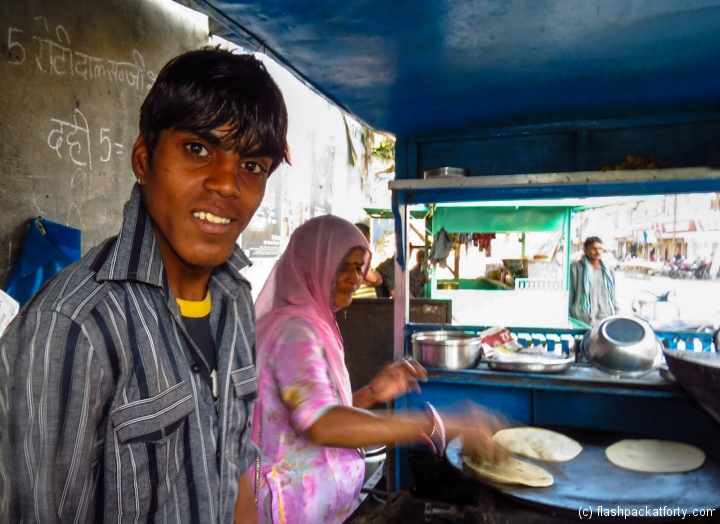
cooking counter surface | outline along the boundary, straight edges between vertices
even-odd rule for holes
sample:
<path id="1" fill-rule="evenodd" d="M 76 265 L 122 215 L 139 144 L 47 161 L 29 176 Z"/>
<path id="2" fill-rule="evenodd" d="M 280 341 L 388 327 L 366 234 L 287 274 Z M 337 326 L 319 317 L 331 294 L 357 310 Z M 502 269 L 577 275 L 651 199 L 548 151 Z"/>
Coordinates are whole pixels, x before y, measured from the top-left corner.
<path id="1" fill-rule="evenodd" d="M 476 369 L 448 370 L 433 368 L 428 368 L 428 379 L 433 382 L 442 383 L 462 383 L 480 386 L 511 387 L 538 389 L 598 391 L 604 393 L 610 393 L 674 397 L 681 397 L 685 396 L 675 383 L 665 378 L 656 370 L 640 377 L 620 377 L 606 373 L 584 363 L 576 363 L 564 372 L 555 374 L 545 373 L 514 372 L 490 370 L 483 360 Z"/>

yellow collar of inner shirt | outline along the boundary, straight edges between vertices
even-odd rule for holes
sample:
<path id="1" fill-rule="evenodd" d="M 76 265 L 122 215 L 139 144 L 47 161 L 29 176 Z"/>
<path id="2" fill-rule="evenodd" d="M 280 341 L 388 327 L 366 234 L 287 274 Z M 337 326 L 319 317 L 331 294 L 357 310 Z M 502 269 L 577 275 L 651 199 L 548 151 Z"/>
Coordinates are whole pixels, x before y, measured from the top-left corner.
<path id="1" fill-rule="evenodd" d="M 201 318 L 210 314 L 211 310 L 211 297 L 209 289 L 205 297 L 202 301 L 190 301 L 176 298 L 182 317 L 193 318 Z"/>

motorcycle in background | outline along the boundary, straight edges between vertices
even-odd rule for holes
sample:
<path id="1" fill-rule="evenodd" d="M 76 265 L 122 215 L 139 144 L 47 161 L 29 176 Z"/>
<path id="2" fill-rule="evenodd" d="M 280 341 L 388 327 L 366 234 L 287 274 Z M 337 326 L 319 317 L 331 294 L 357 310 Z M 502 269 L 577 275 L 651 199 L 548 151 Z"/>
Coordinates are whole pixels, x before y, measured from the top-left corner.
<path id="1" fill-rule="evenodd" d="M 644 289 L 642 297 L 632 300 L 632 309 L 635 316 L 651 324 L 659 321 L 664 322 L 675 321 L 680 318 L 680 308 L 676 301 L 676 295 L 674 291 L 669 291 L 658 294 Z"/>
<path id="2" fill-rule="evenodd" d="M 694 261 L 683 259 L 678 261 L 671 265 L 668 275 L 671 278 L 689 278 L 694 276 L 697 265 Z"/>
<path id="3" fill-rule="evenodd" d="M 681 318 L 680 308 L 676 300 L 676 293 L 672 290 L 660 294 L 644 290 L 641 297 L 633 300 L 632 305 L 633 315 L 649 323 L 653 330 L 658 331 L 685 332 L 713 333 L 717 326 L 711 321 L 707 319 L 689 319 Z"/>
<path id="4" fill-rule="evenodd" d="M 703 262 L 705 261 L 699 261 L 696 265 L 694 272 L 694 276 L 698 279 L 711 279 L 711 269 L 712 261 Z"/>

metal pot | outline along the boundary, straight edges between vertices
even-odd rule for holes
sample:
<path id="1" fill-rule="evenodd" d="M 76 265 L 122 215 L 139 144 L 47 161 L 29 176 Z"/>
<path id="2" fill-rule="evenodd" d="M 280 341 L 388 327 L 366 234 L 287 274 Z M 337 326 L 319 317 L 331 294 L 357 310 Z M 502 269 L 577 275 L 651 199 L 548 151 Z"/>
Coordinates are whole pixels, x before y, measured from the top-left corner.
<path id="1" fill-rule="evenodd" d="M 462 369 L 476 366 L 481 355 L 481 337 L 471 333 L 447 331 L 427 331 L 415 333 L 412 338 L 413 357 L 425 366 L 449 369 Z"/>

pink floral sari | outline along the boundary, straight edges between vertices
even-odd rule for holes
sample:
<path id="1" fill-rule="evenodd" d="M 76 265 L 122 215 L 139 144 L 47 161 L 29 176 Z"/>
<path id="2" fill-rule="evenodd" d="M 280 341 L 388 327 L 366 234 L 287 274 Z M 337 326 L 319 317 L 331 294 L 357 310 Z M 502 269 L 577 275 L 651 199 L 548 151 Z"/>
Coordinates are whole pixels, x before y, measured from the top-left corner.
<path id="1" fill-rule="evenodd" d="M 256 301 L 257 320 L 257 366 L 259 399 L 253 414 L 253 440 L 261 449 L 259 472 L 251 471 L 258 488 L 258 518 L 260 523 L 318 524 L 344 521 L 356 507 L 364 473 L 364 461 L 357 450 L 316 446 L 304 434 L 328 409 L 338 405 L 352 406 L 352 396 L 341 336 L 334 317 L 334 287 L 341 264 L 353 249 L 362 248 L 366 254 L 364 273 L 368 270 L 370 259 L 368 245 L 362 234 L 353 224 L 334 216 L 323 216 L 308 221 L 294 232 L 285 252 L 275 266 Z"/>

